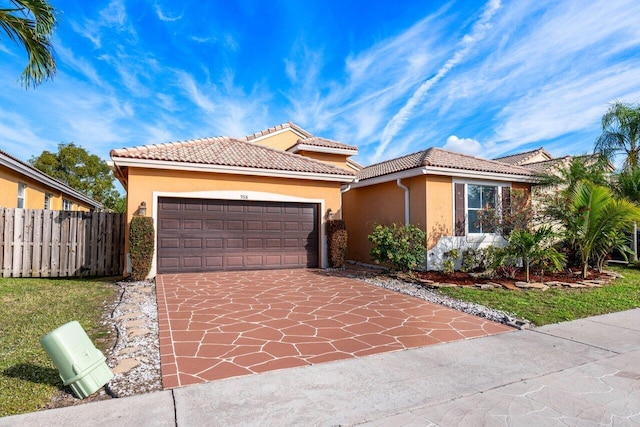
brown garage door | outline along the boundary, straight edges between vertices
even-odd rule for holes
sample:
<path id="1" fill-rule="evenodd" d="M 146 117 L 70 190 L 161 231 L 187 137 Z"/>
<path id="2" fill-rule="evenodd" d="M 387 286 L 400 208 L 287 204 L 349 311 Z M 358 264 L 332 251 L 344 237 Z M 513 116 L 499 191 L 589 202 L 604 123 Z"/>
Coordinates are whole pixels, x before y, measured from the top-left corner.
<path id="1" fill-rule="evenodd" d="M 260 202 L 174 198 L 160 198 L 158 205 L 158 273 L 210 271 L 221 270 L 264 269 L 318 267 L 318 211 L 317 204 L 273 202 Z"/>

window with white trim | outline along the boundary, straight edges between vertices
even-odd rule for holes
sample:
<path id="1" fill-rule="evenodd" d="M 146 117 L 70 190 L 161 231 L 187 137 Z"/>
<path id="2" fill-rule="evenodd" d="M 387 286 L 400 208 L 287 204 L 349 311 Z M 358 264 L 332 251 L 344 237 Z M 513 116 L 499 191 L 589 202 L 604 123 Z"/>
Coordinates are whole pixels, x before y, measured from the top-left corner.
<path id="1" fill-rule="evenodd" d="M 50 210 L 51 208 L 51 202 L 52 194 L 48 193 L 45 193 L 44 198 L 44 210 Z"/>
<path id="2" fill-rule="evenodd" d="M 468 233 L 492 233 L 494 230 L 487 229 L 487 225 L 484 225 L 478 222 L 480 211 L 485 210 L 496 209 L 498 196 L 500 187 L 496 186 L 481 185 L 467 184 L 467 207 L 468 229 Z"/>
<path id="3" fill-rule="evenodd" d="M 464 183 L 460 182 L 454 184 L 454 197 L 455 201 L 454 212 L 454 230 L 456 236 L 464 236 L 472 234 L 493 234 L 495 231 L 488 226 L 478 222 L 481 211 L 489 209 L 503 209 L 505 203 L 509 203 L 510 186 L 506 185 L 501 185 L 497 183 L 473 182 Z"/>
<path id="4" fill-rule="evenodd" d="M 63 210 L 67 211 L 71 211 L 73 206 L 73 203 L 70 201 L 66 199 L 63 199 Z"/>
<path id="5" fill-rule="evenodd" d="M 17 208 L 25 208 L 25 200 L 26 188 L 26 184 L 22 183 L 18 183 L 17 202 Z"/>

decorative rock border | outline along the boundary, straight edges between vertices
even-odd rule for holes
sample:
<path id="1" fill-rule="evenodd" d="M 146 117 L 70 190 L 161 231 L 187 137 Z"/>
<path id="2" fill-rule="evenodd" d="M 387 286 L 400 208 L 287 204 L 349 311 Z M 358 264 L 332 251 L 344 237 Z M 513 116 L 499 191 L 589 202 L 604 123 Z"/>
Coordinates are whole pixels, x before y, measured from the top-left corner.
<path id="1" fill-rule="evenodd" d="M 551 288 L 599 288 L 609 283 L 616 278 L 624 277 L 616 272 L 603 270 L 604 277 L 596 279 L 587 279 L 575 282 L 547 281 L 549 282 L 529 282 L 517 281 L 513 284 L 520 289 L 533 289 L 545 291 Z M 461 285 L 453 283 L 441 282 L 437 282 L 430 280 L 420 279 L 416 279 L 417 282 L 431 288 L 458 287 L 471 287 L 485 290 L 499 288 L 513 289 L 514 288 L 495 282 L 481 283 L 477 283 L 470 285 Z"/>

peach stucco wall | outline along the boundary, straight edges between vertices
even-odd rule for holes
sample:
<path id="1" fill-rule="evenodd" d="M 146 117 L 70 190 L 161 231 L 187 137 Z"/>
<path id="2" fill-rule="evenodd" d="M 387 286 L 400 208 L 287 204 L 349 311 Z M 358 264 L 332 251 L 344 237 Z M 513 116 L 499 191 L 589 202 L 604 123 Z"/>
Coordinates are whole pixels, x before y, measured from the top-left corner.
<path id="1" fill-rule="evenodd" d="M 319 212 L 319 216 L 324 221 L 328 209 L 332 210 L 335 218 L 340 218 L 341 210 L 340 183 L 300 179 L 225 174 L 201 172 L 178 171 L 130 167 L 128 171 L 127 200 L 127 211 L 128 223 L 136 212 L 140 204 L 144 201 L 147 207 L 147 216 L 154 217 L 154 192 L 169 193 L 176 198 L 189 193 L 203 193 L 203 198 L 207 197 L 205 192 L 215 192 L 226 191 L 232 197 L 239 200 L 244 191 L 253 195 L 259 193 L 277 196 L 293 197 L 302 199 L 323 201 L 324 205 Z M 125 246 L 125 251 L 128 252 L 128 241 Z"/>
<path id="2" fill-rule="evenodd" d="M 290 129 L 288 129 L 283 132 L 275 134 L 269 135 L 258 140 L 249 141 L 261 145 L 267 146 L 281 150 L 285 150 L 289 148 L 295 144 L 302 137 Z"/>
<path id="3" fill-rule="evenodd" d="M 439 240 L 443 236 L 451 236 L 453 233 L 453 207 L 454 203 L 453 198 L 452 178 L 447 176 L 442 176 L 430 175 L 425 178 L 427 199 L 426 208 L 426 217 L 427 249 L 431 249 Z"/>
<path id="4" fill-rule="evenodd" d="M 343 194 L 343 217 L 346 222 L 348 237 L 348 259 L 364 262 L 371 262 L 369 251 L 371 247 L 367 237 L 371 232 L 375 224 L 404 224 L 405 217 L 404 210 L 405 191 L 397 185 L 396 180 L 384 183 L 352 189 Z M 426 201 L 425 185 L 423 176 L 419 176 L 402 180 L 402 184 L 408 187 L 410 192 L 410 222 L 423 228 L 425 223 Z"/>
<path id="5" fill-rule="evenodd" d="M 320 161 L 331 164 L 344 169 L 353 170 L 350 166 L 348 166 L 346 161 L 349 156 L 339 154 L 321 153 L 311 151 L 301 150 L 297 154 Z"/>
<path id="6" fill-rule="evenodd" d="M 17 208 L 18 183 L 22 183 L 26 184 L 25 201 L 25 208 L 30 209 L 44 209 L 44 203 L 45 193 L 52 194 L 50 210 L 61 210 L 63 197 L 67 199 L 73 203 L 73 210 L 87 211 L 91 208 L 84 203 L 68 195 L 64 195 L 59 191 L 41 184 L 40 182 L 27 177 L 12 170 L 2 167 L 0 170 L 0 207 L 5 208 Z"/>

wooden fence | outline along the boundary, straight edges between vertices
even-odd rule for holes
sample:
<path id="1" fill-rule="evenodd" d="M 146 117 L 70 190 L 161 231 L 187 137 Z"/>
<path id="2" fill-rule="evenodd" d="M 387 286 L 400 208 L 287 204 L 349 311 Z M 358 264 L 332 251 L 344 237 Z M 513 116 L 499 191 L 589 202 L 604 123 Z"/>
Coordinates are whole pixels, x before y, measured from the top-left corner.
<path id="1" fill-rule="evenodd" d="M 68 277 L 121 275 L 124 267 L 124 255 L 125 219 L 124 214 L 23 209 L 0 209 L 0 239 L 2 246 L 0 253 L 0 265 L 2 269 L 2 277 Z"/>

